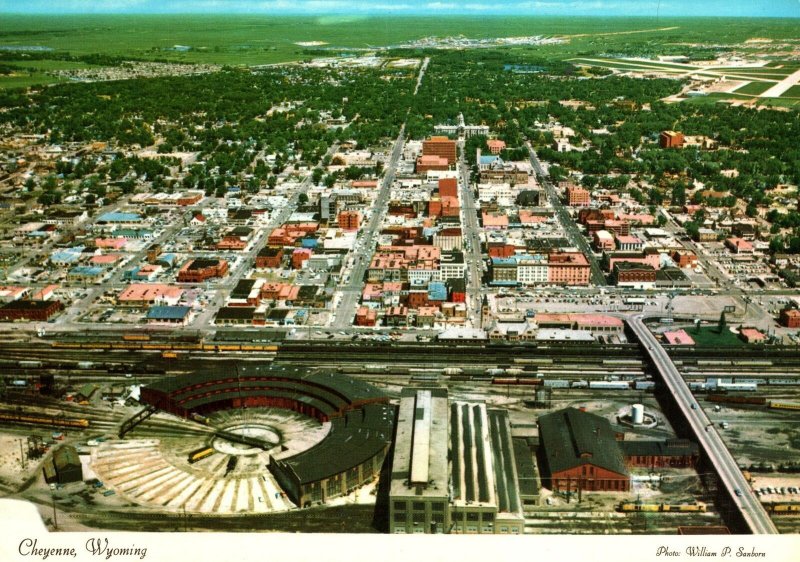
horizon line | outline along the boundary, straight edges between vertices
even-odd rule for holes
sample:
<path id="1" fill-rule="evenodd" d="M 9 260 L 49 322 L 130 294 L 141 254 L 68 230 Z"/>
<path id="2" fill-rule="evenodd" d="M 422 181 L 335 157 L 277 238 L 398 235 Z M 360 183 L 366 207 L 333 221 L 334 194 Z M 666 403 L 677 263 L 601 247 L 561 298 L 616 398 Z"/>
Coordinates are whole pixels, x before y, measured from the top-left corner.
<path id="1" fill-rule="evenodd" d="M 306 11 L 290 12 L 241 12 L 187 11 L 163 12 L 154 11 L 140 12 L 123 12 L 119 11 L 99 12 L 95 11 L 85 12 L 64 11 L 42 12 L 31 12 L 0 9 L 1 15 L 37 17 L 67 16 L 88 17 L 100 16 L 104 17 L 113 16 L 127 17 L 136 16 L 178 16 L 269 17 L 302 17 L 312 19 L 322 17 L 379 17 L 392 18 L 413 17 L 458 18 L 480 19 L 491 18 L 507 18 L 508 14 L 498 12 L 461 14 L 430 11 L 409 12 L 375 11 L 348 13 L 338 12 L 326 12 L 310 13 Z M 698 19 L 744 19 L 748 20 L 781 19 L 800 19 L 800 12 L 796 15 L 664 15 L 586 14 L 573 15 L 567 14 L 519 14 L 515 18 L 611 19 L 649 19 L 653 20 Z"/>

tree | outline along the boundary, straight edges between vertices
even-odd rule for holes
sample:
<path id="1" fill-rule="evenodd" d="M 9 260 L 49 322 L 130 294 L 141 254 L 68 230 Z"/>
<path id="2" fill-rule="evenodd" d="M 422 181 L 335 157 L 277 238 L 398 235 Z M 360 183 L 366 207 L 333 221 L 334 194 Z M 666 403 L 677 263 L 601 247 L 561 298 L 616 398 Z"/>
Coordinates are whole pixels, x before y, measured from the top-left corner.
<path id="1" fill-rule="evenodd" d="M 723 333 L 726 327 L 726 319 L 725 312 L 724 309 L 721 313 L 718 324 L 717 329 L 719 334 Z"/>
<path id="2" fill-rule="evenodd" d="M 324 173 L 322 169 L 320 168 L 315 168 L 312 173 L 312 180 L 315 185 L 319 185 L 322 180 Z"/>

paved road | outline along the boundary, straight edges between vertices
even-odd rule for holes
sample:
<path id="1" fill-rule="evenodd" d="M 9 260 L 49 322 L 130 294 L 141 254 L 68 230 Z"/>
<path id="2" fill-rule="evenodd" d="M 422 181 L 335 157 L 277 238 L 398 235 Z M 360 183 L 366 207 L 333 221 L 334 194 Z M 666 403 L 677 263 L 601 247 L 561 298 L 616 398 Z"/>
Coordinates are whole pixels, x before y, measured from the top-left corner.
<path id="1" fill-rule="evenodd" d="M 459 141 L 461 150 L 458 165 L 460 176 L 461 198 L 461 221 L 463 229 L 463 237 L 465 248 L 464 252 L 467 269 L 467 305 L 468 317 L 472 327 L 480 327 L 482 286 L 482 270 L 483 264 L 480 237 L 480 228 L 478 222 L 477 209 L 472 188 L 470 184 L 470 169 L 465 160 L 463 141 Z"/>
<path id="2" fill-rule="evenodd" d="M 395 142 L 378 196 L 373 204 L 371 218 L 366 228 L 359 233 L 357 244 L 357 256 L 349 275 L 349 280 L 340 286 L 334 297 L 335 316 L 330 327 L 340 330 L 352 326 L 358 302 L 365 283 L 364 276 L 375 248 L 379 228 L 388 209 L 388 201 L 398 162 L 402 153 L 406 125 L 404 121 L 401 127 L 399 134 Z M 413 95 L 416 95 L 421 84 L 430 59 L 426 57 L 421 66 Z"/>
<path id="3" fill-rule="evenodd" d="M 381 224 L 388 209 L 388 202 L 395 176 L 396 169 L 404 144 L 405 124 L 402 124 L 399 134 L 394 144 L 379 193 L 372 207 L 372 214 L 366 227 L 359 234 L 357 245 L 358 250 L 354 264 L 349 274 L 349 281 L 342 284 L 336 294 L 335 315 L 331 327 L 341 330 L 352 325 L 357 305 L 365 283 L 364 277 L 377 242 L 377 235 Z"/>
<path id="4" fill-rule="evenodd" d="M 752 492 L 733 457 L 715 428 L 703 410 L 697 403 L 690 390 L 666 352 L 646 326 L 643 321 L 645 315 L 641 314 L 626 319 L 634 332 L 659 371 L 668 389 L 674 398 L 683 416 L 687 420 L 699 443 L 712 463 L 719 477 L 720 485 L 726 489 L 737 509 L 753 534 L 777 534 L 777 530 L 758 499 Z"/>
<path id="5" fill-rule="evenodd" d="M 579 249 L 588 260 L 591 270 L 590 281 L 596 286 L 606 286 L 606 279 L 589 245 L 558 196 L 555 187 L 549 179 L 549 174 L 543 169 L 533 148 L 528 144 L 530 155 L 530 160 L 533 167 L 547 193 L 550 202 L 571 244 Z"/>

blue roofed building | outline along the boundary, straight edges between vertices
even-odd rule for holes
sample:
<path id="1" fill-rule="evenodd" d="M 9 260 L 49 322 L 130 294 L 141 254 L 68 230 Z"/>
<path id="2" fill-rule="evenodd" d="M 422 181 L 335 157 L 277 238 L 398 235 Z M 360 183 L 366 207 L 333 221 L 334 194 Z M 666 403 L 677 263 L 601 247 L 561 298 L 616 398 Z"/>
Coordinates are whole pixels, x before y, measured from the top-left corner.
<path id="1" fill-rule="evenodd" d="M 172 253 L 164 253 L 159 256 L 155 261 L 156 264 L 171 269 L 175 266 L 177 259 L 176 254 Z"/>
<path id="2" fill-rule="evenodd" d="M 74 263 L 79 260 L 85 247 L 83 246 L 77 246 L 63 250 L 59 250 L 52 253 L 50 257 L 51 263 L 61 265 Z"/>
<path id="3" fill-rule="evenodd" d="M 142 216 L 137 213 L 117 212 L 109 212 L 99 216 L 96 223 L 103 224 L 137 223 L 142 221 Z"/>
<path id="4" fill-rule="evenodd" d="M 447 292 L 446 285 L 441 282 L 431 282 L 428 286 L 428 300 L 431 301 L 445 302 L 447 299 Z"/>
<path id="5" fill-rule="evenodd" d="M 304 248 L 312 249 L 316 249 L 319 244 L 319 243 L 318 239 L 314 238 L 303 238 L 301 241 L 301 247 Z"/>
<path id="6" fill-rule="evenodd" d="M 148 309 L 146 319 L 148 324 L 163 325 L 187 325 L 190 316 L 191 308 L 187 306 L 153 306 Z"/>

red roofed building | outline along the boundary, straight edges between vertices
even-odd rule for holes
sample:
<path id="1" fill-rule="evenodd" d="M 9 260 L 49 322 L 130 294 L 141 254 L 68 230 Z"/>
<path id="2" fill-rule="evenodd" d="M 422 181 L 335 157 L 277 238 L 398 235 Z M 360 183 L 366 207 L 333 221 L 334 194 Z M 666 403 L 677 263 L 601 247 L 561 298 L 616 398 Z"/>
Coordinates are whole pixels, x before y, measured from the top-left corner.
<path id="1" fill-rule="evenodd" d="M 749 344 L 758 343 L 763 343 L 767 339 L 766 335 L 755 328 L 744 328 L 744 327 L 739 330 L 739 337 L 744 341 Z"/>
<path id="2" fill-rule="evenodd" d="M 515 253 L 516 247 L 512 245 L 508 244 L 496 243 L 489 243 L 488 248 L 488 254 L 490 258 L 507 258 L 513 256 Z"/>
<path id="3" fill-rule="evenodd" d="M 182 288 L 163 284 L 135 283 L 128 286 L 118 297 L 118 304 L 126 306 L 148 306 L 154 304 L 162 304 L 172 306 L 177 305 L 184 292 Z"/>
<path id="4" fill-rule="evenodd" d="M 200 283 L 213 278 L 222 278 L 228 271 L 228 263 L 226 260 L 211 258 L 195 258 L 186 263 L 179 271 L 177 277 L 177 282 L 188 283 Z"/>
<path id="5" fill-rule="evenodd" d="M 439 195 L 442 197 L 458 197 L 458 182 L 456 178 L 442 178 L 438 180 L 438 185 Z"/>
<path id="6" fill-rule="evenodd" d="M 685 330 L 681 329 L 681 330 L 672 331 L 668 331 L 663 334 L 665 339 L 669 345 L 695 345 L 695 341 L 691 337 Z"/>
<path id="7" fill-rule="evenodd" d="M 354 180 L 351 185 L 354 188 L 375 188 L 379 185 L 377 180 Z"/>
<path id="8" fill-rule="evenodd" d="M 416 172 L 421 174 L 430 171 L 445 171 L 449 169 L 449 165 L 447 159 L 439 156 L 434 156 L 422 155 L 417 158 L 416 163 Z"/>
<path id="9" fill-rule="evenodd" d="M 506 144 L 504 141 L 497 139 L 491 139 L 487 141 L 488 148 L 491 154 L 499 154 L 502 150 L 506 148 Z"/>
<path id="10" fill-rule="evenodd" d="M 361 306 L 357 311 L 355 319 L 355 324 L 358 326 L 375 326 L 377 321 L 377 313 L 375 310 L 365 306 Z"/>
<path id="11" fill-rule="evenodd" d="M 729 238 L 725 240 L 725 244 L 733 253 L 738 254 L 749 253 L 753 253 L 754 249 L 753 244 L 741 238 Z"/>

